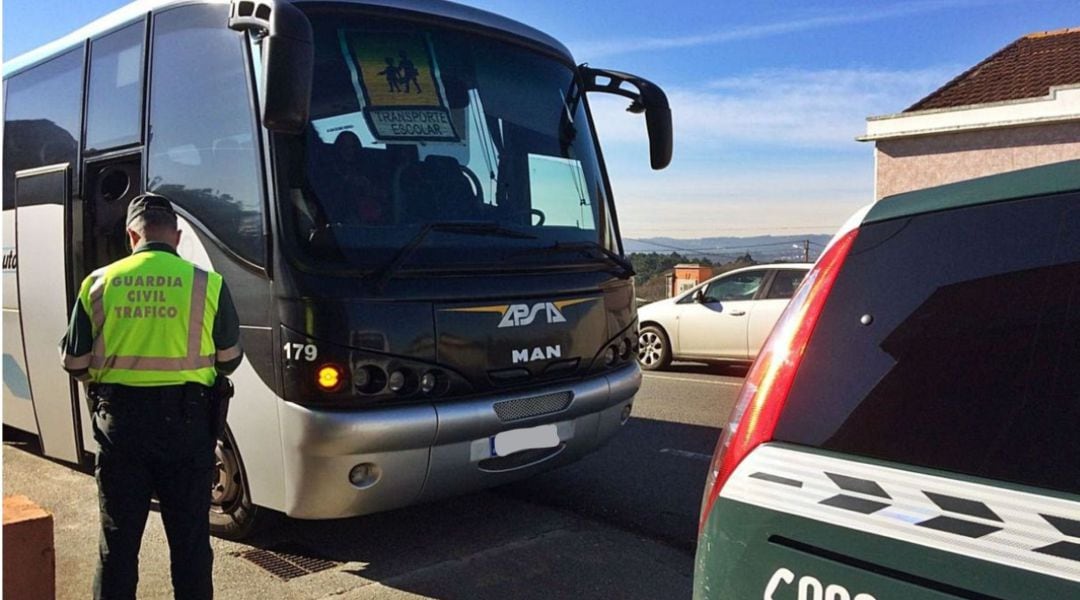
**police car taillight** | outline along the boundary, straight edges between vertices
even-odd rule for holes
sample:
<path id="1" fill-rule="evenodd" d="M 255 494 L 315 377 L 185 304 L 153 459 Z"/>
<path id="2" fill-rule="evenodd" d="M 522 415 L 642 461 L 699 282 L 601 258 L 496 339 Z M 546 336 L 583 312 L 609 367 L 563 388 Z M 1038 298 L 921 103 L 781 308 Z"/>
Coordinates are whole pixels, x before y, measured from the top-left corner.
<path id="1" fill-rule="evenodd" d="M 831 288 L 859 230 L 854 229 L 838 239 L 828 248 L 808 274 L 778 321 L 747 376 L 729 420 L 716 447 L 704 491 L 699 526 L 703 528 L 709 513 L 725 482 L 741 461 L 757 446 L 771 439 L 805 350 Z"/>

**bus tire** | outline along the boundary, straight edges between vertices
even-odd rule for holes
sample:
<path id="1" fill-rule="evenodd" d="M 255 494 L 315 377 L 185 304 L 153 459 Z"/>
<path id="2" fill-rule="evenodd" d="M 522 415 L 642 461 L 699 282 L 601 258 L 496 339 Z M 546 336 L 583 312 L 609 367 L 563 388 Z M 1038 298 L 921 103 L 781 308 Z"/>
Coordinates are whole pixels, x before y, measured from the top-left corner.
<path id="1" fill-rule="evenodd" d="M 240 540 L 250 536 L 263 526 L 268 518 L 268 510 L 252 503 L 240 455 L 230 433 L 227 430 L 223 440 L 218 440 L 215 452 L 215 467 L 211 487 L 211 506 L 209 514 L 210 532 L 214 536 L 230 540 Z"/>

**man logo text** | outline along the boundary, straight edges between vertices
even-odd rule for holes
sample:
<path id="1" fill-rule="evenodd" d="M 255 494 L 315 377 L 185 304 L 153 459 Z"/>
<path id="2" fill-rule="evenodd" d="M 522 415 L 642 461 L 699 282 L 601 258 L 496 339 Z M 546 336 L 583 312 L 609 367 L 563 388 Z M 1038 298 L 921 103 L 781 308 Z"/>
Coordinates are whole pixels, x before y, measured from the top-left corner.
<path id="1" fill-rule="evenodd" d="M 539 315 L 549 323 L 559 323 L 566 322 L 565 318 L 557 307 L 552 302 L 543 302 L 531 305 L 523 304 L 512 304 L 506 309 L 498 328 L 525 326 L 531 324 Z"/>
<path id="2" fill-rule="evenodd" d="M 556 346 L 537 347 L 529 349 L 512 350 L 512 361 L 514 364 L 544 360 L 548 360 L 561 357 L 561 345 L 554 345 Z"/>

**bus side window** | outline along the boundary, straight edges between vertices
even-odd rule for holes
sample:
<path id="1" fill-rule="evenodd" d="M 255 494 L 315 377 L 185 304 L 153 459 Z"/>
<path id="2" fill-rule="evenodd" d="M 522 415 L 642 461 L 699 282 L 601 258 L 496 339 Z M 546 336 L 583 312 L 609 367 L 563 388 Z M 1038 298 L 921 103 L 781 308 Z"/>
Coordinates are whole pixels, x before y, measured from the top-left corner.
<path id="1" fill-rule="evenodd" d="M 67 162 L 77 171 L 77 155 L 81 118 L 84 52 L 81 47 L 17 74 L 5 81 L 6 88 L 3 159 L 3 210 L 14 208 L 14 175 L 16 171 Z"/>
<path id="2" fill-rule="evenodd" d="M 143 44 L 145 32 L 145 21 L 141 21 L 92 41 L 85 146 L 87 150 L 104 150 L 141 141 L 142 104 Z"/>

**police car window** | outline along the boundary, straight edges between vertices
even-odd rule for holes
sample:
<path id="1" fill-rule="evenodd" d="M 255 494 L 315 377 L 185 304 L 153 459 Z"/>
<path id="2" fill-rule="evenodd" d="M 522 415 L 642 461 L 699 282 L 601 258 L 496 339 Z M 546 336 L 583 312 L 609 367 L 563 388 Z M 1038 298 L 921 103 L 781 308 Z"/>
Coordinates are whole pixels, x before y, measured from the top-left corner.
<path id="1" fill-rule="evenodd" d="M 228 15 L 228 6 L 186 6 L 162 12 L 155 17 L 152 63 L 150 114 L 151 135 L 148 156 L 148 189 L 166 196 L 188 211 L 238 255 L 256 264 L 264 262 L 263 205 L 251 94 L 244 66 L 243 35 L 222 26 Z"/>
<path id="2" fill-rule="evenodd" d="M 852 454 L 1080 494 L 1080 392 L 1080 199 L 1078 193 L 938 212 L 862 228 L 838 276 L 806 351 L 776 430 L 776 439 Z"/>

